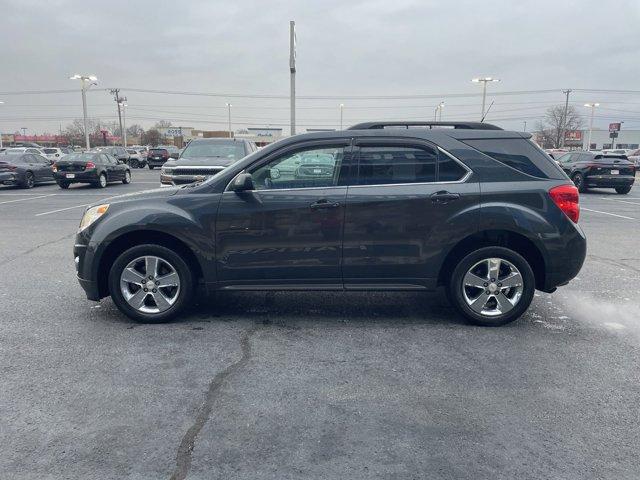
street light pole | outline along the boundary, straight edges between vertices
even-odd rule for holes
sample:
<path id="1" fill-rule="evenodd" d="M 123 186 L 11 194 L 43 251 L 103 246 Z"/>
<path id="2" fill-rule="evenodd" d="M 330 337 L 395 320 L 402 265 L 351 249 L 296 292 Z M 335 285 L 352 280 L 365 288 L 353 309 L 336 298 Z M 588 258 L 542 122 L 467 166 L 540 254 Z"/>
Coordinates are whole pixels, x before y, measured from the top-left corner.
<path id="1" fill-rule="evenodd" d="M 483 83 L 482 104 L 481 117 L 481 121 L 483 121 L 485 116 L 486 96 L 487 87 L 487 83 L 492 82 L 499 82 L 500 80 L 495 78 L 489 77 L 485 77 L 481 78 L 476 78 L 472 79 L 472 82 L 477 83 Z"/>
<path id="2" fill-rule="evenodd" d="M 124 148 L 128 147 L 127 146 L 127 141 L 126 120 L 126 107 L 129 105 L 125 102 L 127 101 L 126 97 L 122 99 L 122 123 L 123 143 Z"/>
<path id="3" fill-rule="evenodd" d="M 228 108 L 228 126 L 229 138 L 232 138 L 231 116 L 231 109 L 232 105 L 230 103 L 226 103 L 226 105 Z"/>
<path id="4" fill-rule="evenodd" d="M 94 75 L 82 75 L 76 74 L 70 77 L 70 79 L 75 80 L 81 80 L 82 101 L 83 105 L 83 113 L 84 127 L 85 141 L 87 150 L 91 149 L 90 148 L 90 141 L 88 127 L 87 107 L 86 98 L 86 91 L 92 85 L 96 85 L 97 77 Z"/>
<path id="5" fill-rule="evenodd" d="M 1 129 L 0 131 L 0 148 L 3 148 L 3 144 L 2 135 Z M 0 100 L 0 104 L 2 104 L 5 102 L 1 101 Z"/>
<path id="6" fill-rule="evenodd" d="M 441 121 L 442 119 L 442 111 L 444 107 L 445 104 L 444 101 L 441 101 L 439 105 L 438 121 Z"/>
<path id="7" fill-rule="evenodd" d="M 296 134 L 295 102 L 295 95 L 296 97 L 295 88 L 296 62 L 296 44 L 295 25 L 295 21 L 290 21 L 290 58 L 289 62 L 290 66 L 290 132 L 292 136 Z"/>
<path id="8" fill-rule="evenodd" d="M 586 151 L 590 151 L 591 147 L 592 130 L 593 128 L 594 115 L 595 107 L 599 106 L 599 103 L 587 103 L 583 105 L 586 107 L 590 107 L 591 111 L 589 129 L 587 145 Z"/>
<path id="9" fill-rule="evenodd" d="M 340 110 L 340 130 L 343 130 L 343 114 L 344 104 L 341 103 L 339 106 Z"/>

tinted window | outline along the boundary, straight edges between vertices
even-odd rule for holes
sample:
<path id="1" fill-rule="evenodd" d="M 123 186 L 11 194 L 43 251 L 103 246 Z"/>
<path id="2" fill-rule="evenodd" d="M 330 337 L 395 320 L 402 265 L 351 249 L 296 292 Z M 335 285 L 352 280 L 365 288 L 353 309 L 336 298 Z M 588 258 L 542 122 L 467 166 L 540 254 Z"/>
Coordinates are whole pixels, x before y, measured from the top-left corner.
<path id="1" fill-rule="evenodd" d="M 315 148 L 286 154 L 276 158 L 250 172 L 257 190 L 322 187 L 328 187 L 337 185 L 344 156 L 344 147 L 326 147 L 324 148 Z"/>
<path id="2" fill-rule="evenodd" d="M 430 149 L 399 146 L 383 147 L 361 147 L 359 155 L 359 178 L 358 183 L 362 185 L 435 182 L 435 169 L 437 158 L 437 151 Z"/>
<path id="3" fill-rule="evenodd" d="M 522 172 L 536 177 L 547 178 L 547 176 L 536 164 L 536 162 L 543 162 L 550 163 L 553 161 L 545 155 L 525 139 L 474 139 L 472 140 L 464 140 L 465 143 L 500 162 Z"/>
<path id="4" fill-rule="evenodd" d="M 442 153 L 439 157 L 438 181 L 443 182 L 452 181 L 456 181 L 460 180 L 467 174 L 467 170 L 464 168 L 457 162 L 448 156 L 443 154 Z"/>
<path id="5" fill-rule="evenodd" d="M 57 149 L 53 148 L 46 148 L 42 150 L 45 152 L 43 153 L 49 154 L 53 154 L 57 153 Z"/>

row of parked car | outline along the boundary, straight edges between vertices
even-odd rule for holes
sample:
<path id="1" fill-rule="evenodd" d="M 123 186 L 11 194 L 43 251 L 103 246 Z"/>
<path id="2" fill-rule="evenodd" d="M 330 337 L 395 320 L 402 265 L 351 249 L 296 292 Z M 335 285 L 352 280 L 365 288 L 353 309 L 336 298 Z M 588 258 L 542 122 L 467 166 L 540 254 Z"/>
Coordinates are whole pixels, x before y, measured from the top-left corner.
<path id="1" fill-rule="evenodd" d="M 88 152 L 75 152 L 66 154 L 55 160 L 46 157 L 42 154 L 29 151 L 38 149 L 29 147 L 25 148 L 7 149 L 0 157 L 0 185 L 12 185 L 24 188 L 33 188 L 36 184 L 56 182 L 61 188 L 66 189 L 73 183 L 87 183 L 97 187 L 104 188 L 111 182 L 120 182 L 127 184 L 131 182 L 131 171 L 129 165 L 117 158 L 111 153 L 100 149 L 95 149 Z"/>

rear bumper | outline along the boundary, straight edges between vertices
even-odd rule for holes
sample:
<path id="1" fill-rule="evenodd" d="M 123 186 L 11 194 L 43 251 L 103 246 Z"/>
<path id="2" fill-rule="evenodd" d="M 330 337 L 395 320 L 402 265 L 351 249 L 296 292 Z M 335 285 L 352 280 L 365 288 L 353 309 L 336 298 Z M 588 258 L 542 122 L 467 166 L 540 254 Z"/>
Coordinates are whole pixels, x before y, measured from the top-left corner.
<path id="1" fill-rule="evenodd" d="M 592 187 L 613 187 L 626 186 L 633 185 L 635 178 L 634 176 L 620 175 L 590 175 L 585 178 L 585 182 L 587 186 Z"/>
<path id="2" fill-rule="evenodd" d="M 566 233 L 567 240 L 561 250 L 554 251 L 553 260 L 549 264 L 545 274 L 544 287 L 539 289 L 546 292 L 553 292 L 557 287 L 565 285 L 578 275 L 586 258 L 587 246 L 586 236 L 579 225 L 574 225 L 575 232 L 570 235 Z"/>
<path id="3" fill-rule="evenodd" d="M 154 167 L 158 167 L 163 165 L 169 160 L 167 159 L 147 159 L 147 164 Z"/>
<path id="4" fill-rule="evenodd" d="M 56 182 L 83 183 L 90 183 L 98 181 L 98 176 L 96 171 L 82 172 L 62 172 L 58 171 L 54 175 Z M 67 175 L 69 174 L 75 176 L 72 178 L 68 178 Z"/>

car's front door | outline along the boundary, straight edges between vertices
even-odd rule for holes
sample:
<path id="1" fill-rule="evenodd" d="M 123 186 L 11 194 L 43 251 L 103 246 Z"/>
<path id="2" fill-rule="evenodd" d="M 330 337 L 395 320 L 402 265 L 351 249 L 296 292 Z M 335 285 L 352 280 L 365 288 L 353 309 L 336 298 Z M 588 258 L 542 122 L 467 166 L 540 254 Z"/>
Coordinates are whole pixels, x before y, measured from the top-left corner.
<path id="1" fill-rule="evenodd" d="M 468 180 L 471 175 L 470 170 L 452 157 L 430 144 L 408 139 L 361 139 L 357 141 L 358 173 L 357 185 L 350 186 L 348 190 L 343 249 L 343 275 L 346 289 L 390 287 L 413 288 L 430 288 L 435 285 L 439 266 L 445 251 L 451 248 L 452 242 L 473 232 L 478 220 L 478 213 L 464 214 L 479 204 L 479 184 Z"/>
<path id="2" fill-rule="evenodd" d="M 253 176 L 255 190 L 241 192 L 225 191 L 219 205 L 216 226 L 216 256 L 218 280 L 221 286 L 231 288 L 245 286 L 303 288 L 343 288 L 341 270 L 343 224 L 348 180 L 351 168 L 350 138 L 329 141 L 317 141 L 295 146 L 273 153 L 245 171 Z M 290 165 L 294 159 L 299 161 L 299 167 L 293 171 L 280 169 L 280 165 Z"/>

